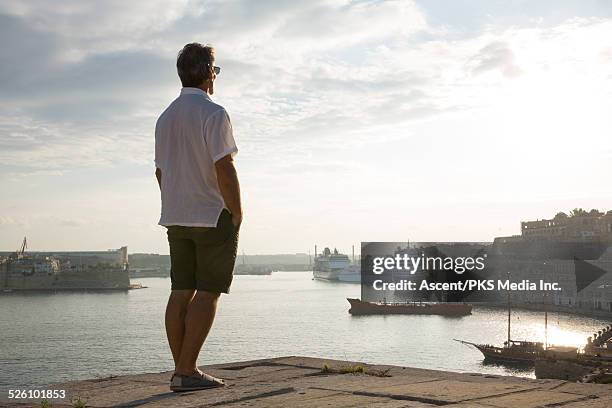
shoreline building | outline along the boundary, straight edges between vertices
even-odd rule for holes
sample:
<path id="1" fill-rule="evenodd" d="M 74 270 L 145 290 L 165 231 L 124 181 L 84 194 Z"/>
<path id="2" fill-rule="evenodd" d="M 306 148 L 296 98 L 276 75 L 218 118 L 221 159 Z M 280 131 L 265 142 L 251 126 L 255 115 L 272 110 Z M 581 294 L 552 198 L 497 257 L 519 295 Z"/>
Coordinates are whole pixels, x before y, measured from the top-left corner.
<path id="1" fill-rule="evenodd" d="M 530 239 L 545 239 L 557 241 L 574 242 L 603 242 L 612 243 L 612 210 L 605 213 L 593 210 L 585 214 L 579 212 L 575 215 L 569 216 L 564 213 L 559 213 L 552 219 L 547 219 L 532 221 L 525 221 L 521 222 L 521 233 L 523 238 Z"/>
<path id="2" fill-rule="evenodd" d="M 105 251 L 46 252 L 26 252 L 26 242 L 25 238 L 20 250 L 0 257 L 0 290 L 5 292 L 18 291 L 88 290 L 126 290 L 130 288 L 128 257 L 126 246 Z"/>
<path id="3" fill-rule="evenodd" d="M 559 212 L 554 218 L 521 222 L 521 235 L 495 238 L 490 251 L 498 279 L 506 279 L 509 272 L 512 282 L 527 279 L 533 282 L 541 279 L 548 282 L 558 282 L 562 290 L 553 292 L 532 291 L 512 292 L 512 303 L 519 307 L 542 309 L 546 307 L 550 310 L 555 311 L 604 316 L 612 316 L 612 210 L 605 213 L 595 210 L 588 212 L 578 209 L 568 215 Z"/>

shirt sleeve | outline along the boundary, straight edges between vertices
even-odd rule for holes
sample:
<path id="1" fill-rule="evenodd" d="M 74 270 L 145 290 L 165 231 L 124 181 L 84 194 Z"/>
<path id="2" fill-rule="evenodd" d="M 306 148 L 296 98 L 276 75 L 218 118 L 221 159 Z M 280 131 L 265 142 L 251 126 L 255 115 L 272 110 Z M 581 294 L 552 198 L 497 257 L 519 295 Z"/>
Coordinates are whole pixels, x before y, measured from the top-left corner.
<path id="1" fill-rule="evenodd" d="M 233 135 L 233 131 L 229 116 L 225 110 L 226 109 L 221 109 L 216 112 L 207 120 L 204 134 L 206 143 L 211 159 L 215 162 L 228 155 L 235 155 L 238 151 Z"/>

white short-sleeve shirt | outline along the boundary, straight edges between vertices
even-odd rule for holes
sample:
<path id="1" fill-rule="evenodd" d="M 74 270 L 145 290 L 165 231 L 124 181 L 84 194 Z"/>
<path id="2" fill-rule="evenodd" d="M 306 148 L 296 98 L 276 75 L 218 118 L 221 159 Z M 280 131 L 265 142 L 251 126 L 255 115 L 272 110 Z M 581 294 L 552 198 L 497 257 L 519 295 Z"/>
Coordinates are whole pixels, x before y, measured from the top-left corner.
<path id="1" fill-rule="evenodd" d="M 197 88 L 183 88 L 178 98 L 173 101 L 157 120 L 155 132 L 155 166 L 161 170 L 161 216 L 158 225 L 167 226 L 173 225 L 215 227 L 225 204 L 219 188 L 214 163 L 225 156 L 236 154 L 238 150 L 233 135 L 232 126 L 228 115 L 223 107 L 213 102 L 205 92 Z"/>

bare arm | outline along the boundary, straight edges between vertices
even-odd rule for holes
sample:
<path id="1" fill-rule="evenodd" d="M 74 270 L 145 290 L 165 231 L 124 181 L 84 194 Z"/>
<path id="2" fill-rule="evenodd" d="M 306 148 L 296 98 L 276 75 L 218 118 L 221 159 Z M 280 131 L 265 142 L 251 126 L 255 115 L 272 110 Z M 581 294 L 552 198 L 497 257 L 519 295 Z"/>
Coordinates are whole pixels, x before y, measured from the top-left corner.
<path id="1" fill-rule="evenodd" d="M 225 203 L 232 215 L 232 221 L 235 226 L 239 226 L 242 221 L 242 211 L 240 193 L 240 188 L 237 173 L 231 155 L 227 155 L 215 163 L 216 170 L 219 187 Z"/>
<path id="2" fill-rule="evenodd" d="M 160 190 L 161 190 L 161 178 L 162 174 L 161 169 L 157 168 L 156 167 L 155 175 L 157 179 Z"/>

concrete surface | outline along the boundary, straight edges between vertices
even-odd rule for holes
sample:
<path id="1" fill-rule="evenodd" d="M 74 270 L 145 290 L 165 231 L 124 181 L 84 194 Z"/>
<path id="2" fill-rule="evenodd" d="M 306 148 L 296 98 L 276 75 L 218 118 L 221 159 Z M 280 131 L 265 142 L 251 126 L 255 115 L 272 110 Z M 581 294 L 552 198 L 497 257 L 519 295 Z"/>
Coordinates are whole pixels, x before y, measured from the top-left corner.
<path id="1" fill-rule="evenodd" d="M 479 374 L 464 374 L 391 366 L 381 366 L 342 361 L 302 357 L 282 357 L 280 358 L 204 366 L 200 369 L 227 380 L 227 387 L 184 393 L 173 393 L 169 391 L 170 372 L 125 376 L 72 382 L 52 385 L 48 389 L 65 389 L 69 398 L 78 396 L 90 407 L 339 407 L 366 407 L 383 408 L 448 406 L 454 408 L 533 408 L 537 407 L 592 408 L 612 408 L 612 385 L 581 384 L 558 380 L 539 380 Z M 363 367 L 365 374 L 340 372 L 351 367 Z M 71 402 L 54 400 L 52 407 L 71 407 Z M 13 403 L 7 406 L 40 406 L 39 401 L 24 403 Z"/>

